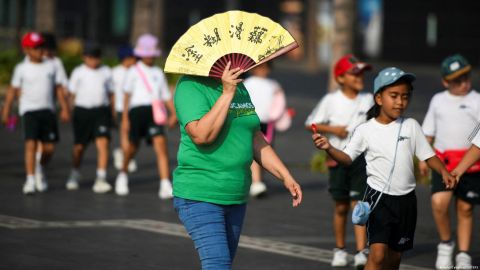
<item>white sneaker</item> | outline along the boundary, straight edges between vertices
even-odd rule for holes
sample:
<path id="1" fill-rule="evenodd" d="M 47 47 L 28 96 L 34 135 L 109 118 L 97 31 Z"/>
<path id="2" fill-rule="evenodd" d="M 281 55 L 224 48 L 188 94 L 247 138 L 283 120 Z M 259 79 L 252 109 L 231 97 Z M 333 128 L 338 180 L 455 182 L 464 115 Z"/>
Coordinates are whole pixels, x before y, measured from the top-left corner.
<path id="1" fill-rule="evenodd" d="M 137 169 L 137 164 L 135 160 L 133 159 L 129 161 L 128 168 L 128 172 L 135 172 Z"/>
<path id="2" fill-rule="evenodd" d="M 267 190 L 266 185 L 262 182 L 252 182 L 251 186 L 250 187 L 250 196 L 254 197 L 258 197 L 265 194 Z"/>
<path id="3" fill-rule="evenodd" d="M 354 267 L 357 268 L 362 268 L 366 265 L 367 261 L 367 254 L 366 250 L 365 250 L 358 252 L 354 257 Z"/>
<path id="4" fill-rule="evenodd" d="M 331 264 L 332 267 L 344 267 L 348 265 L 348 259 L 347 261 L 348 256 L 348 253 L 343 249 L 334 248 L 334 256 L 332 261 Z"/>
<path id="5" fill-rule="evenodd" d="M 471 256 L 469 255 L 465 252 L 461 252 L 456 255 L 456 269 L 473 269 L 472 267 L 472 263 Z"/>
<path id="6" fill-rule="evenodd" d="M 160 187 L 158 195 L 160 199 L 169 199 L 173 198 L 173 191 L 172 186 L 169 180 L 161 180 L 160 183 Z"/>
<path id="7" fill-rule="evenodd" d="M 122 172 L 120 172 L 117 177 L 116 179 L 115 186 L 115 191 L 117 195 L 124 196 L 129 194 L 128 179 L 128 177 L 126 173 Z"/>
<path id="8" fill-rule="evenodd" d="M 35 174 L 35 184 L 36 190 L 40 192 L 43 192 L 47 191 L 48 187 L 48 184 L 45 178 L 43 173 L 39 172 Z"/>
<path id="9" fill-rule="evenodd" d="M 92 190 L 96 193 L 105 193 L 111 190 L 112 187 L 111 186 L 104 178 L 96 178 L 95 182 L 92 188 Z"/>
<path id="10" fill-rule="evenodd" d="M 79 187 L 79 183 L 80 177 L 79 173 L 74 172 L 72 171 L 66 183 L 66 189 L 71 191 L 73 190 L 77 190 Z"/>
<path id="11" fill-rule="evenodd" d="M 440 270 L 441 269 L 451 269 L 453 266 L 452 259 L 454 251 L 455 245 L 452 241 L 451 243 L 439 243 L 437 246 L 437 257 L 435 265 L 436 269 Z"/>
<path id="12" fill-rule="evenodd" d="M 122 168 L 123 164 L 123 153 L 121 149 L 119 148 L 118 148 L 113 151 L 114 165 L 117 170 L 120 170 Z"/>
<path id="13" fill-rule="evenodd" d="M 35 192 L 35 180 L 36 179 L 27 177 L 27 179 L 23 186 L 23 193 L 26 195 L 30 194 L 34 194 Z"/>

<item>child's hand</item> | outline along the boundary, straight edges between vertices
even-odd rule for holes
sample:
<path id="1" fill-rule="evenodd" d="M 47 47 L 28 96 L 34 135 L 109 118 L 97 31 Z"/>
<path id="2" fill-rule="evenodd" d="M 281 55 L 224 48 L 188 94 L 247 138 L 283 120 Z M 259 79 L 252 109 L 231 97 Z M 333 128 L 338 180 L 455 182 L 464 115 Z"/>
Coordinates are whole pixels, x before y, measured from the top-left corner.
<path id="1" fill-rule="evenodd" d="M 331 146 L 328 139 L 324 136 L 320 134 L 317 133 L 312 135 L 312 139 L 316 147 L 321 150 L 326 150 L 330 148 Z"/>
<path id="2" fill-rule="evenodd" d="M 449 173 L 448 171 L 444 170 L 442 173 L 442 175 L 443 181 L 447 189 L 454 189 L 456 186 L 458 181 L 456 177 Z"/>
<path id="3" fill-rule="evenodd" d="M 336 127 L 332 127 L 333 131 L 333 134 L 340 138 L 344 139 L 345 138 L 348 136 L 348 131 L 346 130 L 346 126 L 334 126 Z"/>
<path id="4" fill-rule="evenodd" d="M 64 109 L 60 111 L 60 120 L 63 122 L 68 122 L 70 119 L 70 115 L 68 110 Z"/>
<path id="5" fill-rule="evenodd" d="M 456 184 L 458 184 L 458 182 L 459 182 L 462 175 L 462 174 L 454 169 L 454 170 L 449 173 L 454 177 L 455 177 L 456 181 Z"/>

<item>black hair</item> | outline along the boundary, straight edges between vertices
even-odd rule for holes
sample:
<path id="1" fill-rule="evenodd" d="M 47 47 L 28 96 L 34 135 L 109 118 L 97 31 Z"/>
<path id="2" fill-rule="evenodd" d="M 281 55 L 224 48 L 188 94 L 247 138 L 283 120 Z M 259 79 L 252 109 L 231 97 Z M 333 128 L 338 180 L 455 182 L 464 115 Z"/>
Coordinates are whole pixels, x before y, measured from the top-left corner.
<path id="1" fill-rule="evenodd" d="M 381 107 L 381 106 L 377 104 L 375 98 L 376 96 L 381 94 L 386 88 L 400 84 L 406 84 L 409 88 L 409 99 L 411 96 L 411 94 L 413 90 L 413 86 L 412 81 L 404 77 L 405 78 L 401 78 L 394 83 L 385 86 L 381 88 L 375 93 L 373 97 L 374 101 L 374 105 L 367 111 L 367 120 L 378 117 L 380 115 Z"/>
<path id="2" fill-rule="evenodd" d="M 49 32 L 42 32 L 41 35 L 43 37 L 44 41 L 43 48 L 54 51 L 55 50 L 57 49 L 57 44 L 56 39 L 54 34 Z"/>

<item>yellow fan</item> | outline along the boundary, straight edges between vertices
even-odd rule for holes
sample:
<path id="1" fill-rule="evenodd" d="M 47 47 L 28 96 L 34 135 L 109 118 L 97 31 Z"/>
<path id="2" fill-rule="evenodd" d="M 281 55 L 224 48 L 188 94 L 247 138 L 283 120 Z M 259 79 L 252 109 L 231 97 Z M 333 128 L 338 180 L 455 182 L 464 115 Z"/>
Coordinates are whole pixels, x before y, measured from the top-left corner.
<path id="1" fill-rule="evenodd" d="M 298 47 L 297 43 L 288 31 L 277 23 L 266 17 L 257 14 L 240 11 L 228 11 L 204 19 L 191 27 L 175 44 L 171 50 L 165 65 L 165 72 L 215 77 L 221 77 L 226 64 L 231 61 L 231 68 L 240 67 L 246 71 L 252 68 Z"/>

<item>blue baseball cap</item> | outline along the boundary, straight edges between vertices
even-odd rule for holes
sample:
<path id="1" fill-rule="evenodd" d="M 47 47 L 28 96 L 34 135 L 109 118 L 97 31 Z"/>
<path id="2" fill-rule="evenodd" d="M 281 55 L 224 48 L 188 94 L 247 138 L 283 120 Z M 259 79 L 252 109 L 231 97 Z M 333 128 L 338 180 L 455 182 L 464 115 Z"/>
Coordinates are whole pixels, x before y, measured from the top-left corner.
<path id="1" fill-rule="evenodd" d="M 128 57 L 134 57 L 134 52 L 132 47 L 128 45 L 127 45 L 120 47 L 118 51 L 118 57 L 120 61 Z"/>
<path id="2" fill-rule="evenodd" d="M 407 73 L 400 69 L 395 67 L 389 67 L 380 71 L 374 80 L 374 89 L 373 93 L 375 94 L 380 90 L 386 86 L 393 84 L 399 80 L 403 78 L 405 78 L 407 81 L 412 82 L 416 79 L 416 76 L 412 73 Z"/>

